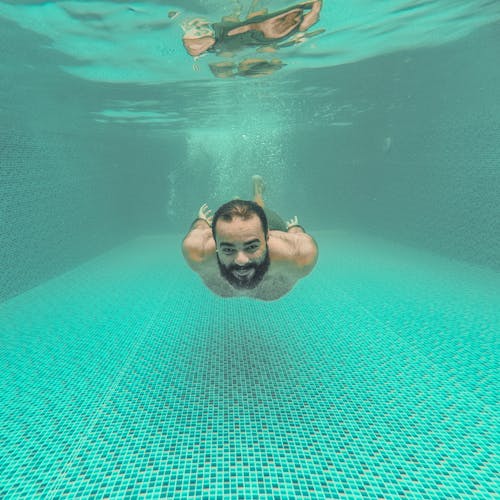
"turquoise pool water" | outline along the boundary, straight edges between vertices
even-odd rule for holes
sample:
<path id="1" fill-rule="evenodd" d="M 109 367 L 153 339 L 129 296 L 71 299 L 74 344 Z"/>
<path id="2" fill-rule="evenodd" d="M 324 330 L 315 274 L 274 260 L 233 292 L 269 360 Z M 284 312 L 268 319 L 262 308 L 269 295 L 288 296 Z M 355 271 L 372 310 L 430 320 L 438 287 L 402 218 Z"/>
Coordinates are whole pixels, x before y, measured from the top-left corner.
<path id="1" fill-rule="evenodd" d="M 500 278 L 490 270 L 346 232 L 319 231 L 315 234 L 321 251 L 318 267 L 281 301 L 266 303 L 242 299 L 221 299 L 211 294 L 183 263 L 179 248 L 181 235 L 141 238 L 111 251 L 0 305 L 1 354 L 0 493 L 1 498 L 406 498 L 430 499 L 461 498 L 492 499 L 497 492 L 496 419 L 498 326 L 500 322 Z"/>
<path id="2" fill-rule="evenodd" d="M 200 16 L 212 23 L 257 9 L 280 10 L 293 4 L 285 0 L 101 0 L 0 0 L 0 499 L 265 499 L 498 499 L 498 334 L 500 326 L 500 8 L 499 0 L 324 0 L 314 36 L 297 38 L 294 44 L 269 53 L 246 47 L 234 53 L 207 54 L 195 61 L 183 47 L 183 24 Z M 313 272 L 278 302 L 214 297 L 181 257 L 181 241 L 203 203 L 214 209 L 235 196 L 249 198 L 252 174 L 264 176 L 266 204 L 287 220 L 295 216 L 319 244 L 319 261 Z M 272 74 L 218 78 L 210 66 L 221 61 L 236 67 L 249 59 L 280 60 Z"/>

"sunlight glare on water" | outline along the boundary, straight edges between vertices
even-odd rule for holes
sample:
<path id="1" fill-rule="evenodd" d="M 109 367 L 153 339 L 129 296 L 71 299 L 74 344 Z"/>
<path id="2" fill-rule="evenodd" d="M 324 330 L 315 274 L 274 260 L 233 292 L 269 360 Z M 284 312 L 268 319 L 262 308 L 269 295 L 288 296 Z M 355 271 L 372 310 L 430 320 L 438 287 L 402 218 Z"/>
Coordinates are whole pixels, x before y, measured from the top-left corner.
<path id="1" fill-rule="evenodd" d="M 69 0 L 64 2 L 50 2 L 18 1 L 0 2 L 0 16 L 12 21 L 24 28 L 46 37 L 48 46 L 74 59 L 61 65 L 64 71 L 81 78 L 104 82 L 156 83 L 214 79 L 207 64 L 222 60 L 213 54 L 203 57 L 195 63 L 182 46 L 182 22 L 199 17 L 215 22 L 228 15 L 239 15 L 244 19 L 252 4 L 251 0 L 243 1 L 182 2 L 182 6 L 154 1 L 144 2 L 93 1 L 83 2 Z M 380 2 L 366 0 L 348 1 L 333 1 L 325 0 L 319 20 L 313 28 L 325 31 L 303 43 L 279 50 L 279 58 L 287 65 L 283 71 L 287 73 L 306 68 L 330 67 L 353 62 L 394 51 L 442 44 L 461 38 L 482 25 L 495 22 L 500 18 L 500 2 L 485 0 L 442 0 L 438 2 L 393 0 Z M 279 10 L 294 3 L 281 0 L 270 2 L 253 2 L 257 9 Z M 244 50 L 242 55 L 256 57 L 256 50 Z"/>

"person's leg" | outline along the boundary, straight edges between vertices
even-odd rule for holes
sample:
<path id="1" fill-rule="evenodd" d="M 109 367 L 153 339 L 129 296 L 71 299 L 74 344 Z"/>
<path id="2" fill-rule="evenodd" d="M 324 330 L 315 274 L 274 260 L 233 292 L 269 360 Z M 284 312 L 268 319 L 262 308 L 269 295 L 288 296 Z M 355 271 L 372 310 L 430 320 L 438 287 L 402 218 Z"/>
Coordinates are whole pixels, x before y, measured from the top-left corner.
<path id="1" fill-rule="evenodd" d="M 312 5 L 312 9 L 304 16 L 302 21 L 299 27 L 299 31 L 304 32 L 306 31 L 313 25 L 318 21 L 320 12 L 322 7 L 322 0 L 314 0 Z"/>
<path id="2" fill-rule="evenodd" d="M 253 193 L 253 201 L 263 208 L 264 208 L 265 204 L 263 199 L 263 195 L 265 188 L 264 181 L 260 175 L 252 175 Z"/>

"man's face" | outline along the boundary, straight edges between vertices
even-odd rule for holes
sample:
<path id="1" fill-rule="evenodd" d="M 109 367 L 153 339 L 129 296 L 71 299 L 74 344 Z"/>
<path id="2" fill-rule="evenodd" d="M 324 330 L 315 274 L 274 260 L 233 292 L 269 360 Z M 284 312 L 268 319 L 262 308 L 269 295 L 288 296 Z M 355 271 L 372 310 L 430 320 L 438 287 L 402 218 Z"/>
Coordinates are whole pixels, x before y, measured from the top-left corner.
<path id="1" fill-rule="evenodd" d="M 234 288 L 243 289 L 253 289 L 259 284 L 269 267 L 270 262 L 266 236 L 263 231 L 262 224 L 258 216 L 254 215 L 246 220 L 236 217 L 230 222 L 219 219 L 216 226 L 216 236 L 217 258 L 221 274 Z"/>

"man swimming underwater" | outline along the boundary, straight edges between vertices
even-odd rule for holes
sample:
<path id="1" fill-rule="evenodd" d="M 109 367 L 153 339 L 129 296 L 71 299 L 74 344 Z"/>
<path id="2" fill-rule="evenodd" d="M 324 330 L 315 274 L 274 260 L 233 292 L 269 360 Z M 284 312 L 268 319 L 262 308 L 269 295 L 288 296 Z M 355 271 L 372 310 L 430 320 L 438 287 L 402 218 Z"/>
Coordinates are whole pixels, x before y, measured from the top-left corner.
<path id="1" fill-rule="evenodd" d="M 253 176 L 254 201 L 235 199 L 221 206 L 212 217 L 206 204 L 201 207 L 198 214 L 183 242 L 183 253 L 190 267 L 199 274 L 206 286 L 216 294 L 223 297 L 233 297 L 244 296 L 267 301 L 276 300 L 291 290 L 297 281 L 311 272 L 317 260 L 318 249 L 315 242 L 298 223 L 297 216 L 286 223 L 274 212 L 265 207 L 263 198 L 264 182 L 260 176 Z"/>
<path id="2" fill-rule="evenodd" d="M 262 51 L 273 51 L 279 48 L 300 43 L 306 38 L 321 33 L 323 29 L 306 35 L 307 30 L 318 21 L 323 0 L 312 0 L 271 13 L 265 11 L 253 12 L 245 21 L 240 21 L 235 18 L 225 18 L 220 22 L 214 23 L 198 18 L 184 24 L 183 44 L 189 54 L 196 57 L 209 52 L 220 54 L 230 54 L 247 47 L 257 47 Z M 237 74 L 244 76 L 259 76 L 261 72 L 266 74 L 280 68 L 284 65 L 279 59 L 268 60 L 264 59 L 248 59 L 242 62 L 235 73 L 234 64 L 226 62 L 209 65 L 215 75 L 221 77 L 233 76 Z"/>

